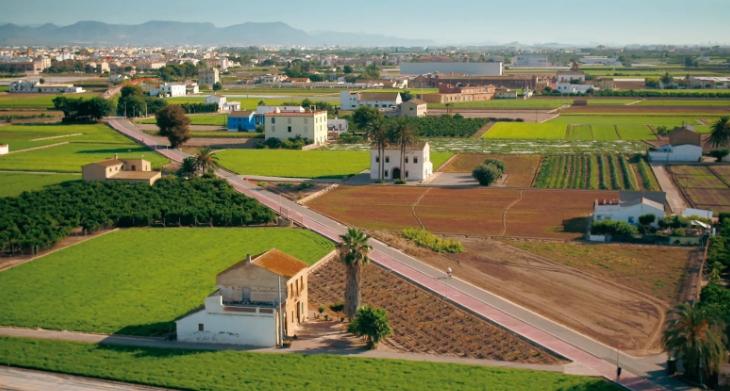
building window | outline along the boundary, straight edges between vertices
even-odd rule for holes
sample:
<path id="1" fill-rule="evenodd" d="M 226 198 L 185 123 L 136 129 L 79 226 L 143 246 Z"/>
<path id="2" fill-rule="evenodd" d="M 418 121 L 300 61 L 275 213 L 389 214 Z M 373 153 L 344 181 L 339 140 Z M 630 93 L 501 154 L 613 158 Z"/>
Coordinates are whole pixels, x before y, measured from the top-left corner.
<path id="1" fill-rule="evenodd" d="M 386 156 L 385 159 L 385 163 L 389 163 L 390 161 L 389 156 Z"/>
<path id="2" fill-rule="evenodd" d="M 292 127 L 290 126 L 288 126 L 287 129 L 290 134 L 292 131 Z"/>
<path id="3" fill-rule="evenodd" d="M 418 163 L 418 157 L 416 156 L 413 157 L 413 162 L 414 164 Z"/>
<path id="4" fill-rule="evenodd" d="M 274 124 L 275 124 L 275 119 L 273 116 L 271 119 L 271 123 Z"/>
<path id="5" fill-rule="evenodd" d="M 198 331 L 202 331 L 200 332 L 204 331 L 204 325 L 203 323 L 199 323 L 198 326 Z"/>
<path id="6" fill-rule="evenodd" d="M 407 163 L 409 162 L 409 160 L 407 156 L 404 158 L 404 162 Z"/>
<path id="7" fill-rule="evenodd" d="M 408 178 L 409 176 L 409 171 L 406 171 L 405 173 L 405 177 Z"/>
<path id="8" fill-rule="evenodd" d="M 389 176 L 387 168 L 385 171 L 384 169 L 384 177 L 387 178 Z"/>
<path id="9" fill-rule="evenodd" d="M 378 154 L 375 159 L 375 162 L 378 163 L 380 162 L 380 158 Z"/>

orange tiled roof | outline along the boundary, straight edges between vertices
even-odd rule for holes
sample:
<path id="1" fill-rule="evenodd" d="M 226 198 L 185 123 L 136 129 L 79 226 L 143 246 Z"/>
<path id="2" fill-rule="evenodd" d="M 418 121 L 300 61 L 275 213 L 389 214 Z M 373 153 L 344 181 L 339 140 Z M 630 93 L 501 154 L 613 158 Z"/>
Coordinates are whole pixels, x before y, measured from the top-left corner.
<path id="1" fill-rule="evenodd" d="M 291 278 L 302 270 L 307 268 L 307 264 L 296 258 L 279 250 L 274 248 L 256 257 L 252 262 L 257 265 L 266 269 L 276 274 Z"/>

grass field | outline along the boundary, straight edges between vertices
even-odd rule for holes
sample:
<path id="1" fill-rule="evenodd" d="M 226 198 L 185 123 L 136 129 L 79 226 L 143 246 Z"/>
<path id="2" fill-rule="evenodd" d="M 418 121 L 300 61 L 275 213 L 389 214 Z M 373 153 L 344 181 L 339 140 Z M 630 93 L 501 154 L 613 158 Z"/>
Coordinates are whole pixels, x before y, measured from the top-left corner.
<path id="1" fill-rule="evenodd" d="M 149 149 L 138 145 L 104 125 L 100 124 L 90 125 L 16 125 L 0 127 L 0 142 L 10 142 L 11 152 L 34 147 L 50 146 L 46 148 L 10 154 L 0 157 L 0 170 L 41 171 L 64 172 L 79 172 L 82 165 L 113 157 L 116 153 L 121 158 L 133 158 L 143 156 L 152 162 L 153 167 L 158 168 L 167 163 L 167 160 Z"/>
<path id="2" fill-rule="evenodd" d="M 0 94 L 0 108 L 22 108 L 43 109 L 52 108 L 53 106 L 52 100 L 59 95 L 55 94 L 9 94 Z M 91 93 L 83 93 L 81 94 L 66 94 L 63 96 L 76 98 L 81 97 L 87 98 L 97 96 L 97 94 Z"/>
<path id="3" fill-rule="evenodd" d="M 407 390 L 439 389 L 488 390 L 502 391 L 513 390 L 553 390 L 598 391 L 619 390 L 617 386 L 597 378 L 566 375 L 561 373 L 465 365 L 318 355 L 252 353 L 236 351 L 209 352 L 144 348 L 129 348 L 44 340 L 0 338 L 0 364 L 10 365 L 180 389 L 221 390 L 252 390 L 275 389 L 300 390 L 329 389 L 366 390 L 397 388 Z M 341 376 L 346 373 L 358 375 Z"/>
<path id="4" fill-rule="evenodd" d="M 332 249 L 331 242 L 309 231 L 285 228 L 149 228 L 120 230 L 62 250 L 37 260 L 0 273 L 0 294 L 4 299 L 0 304 L 0 324 L 4 325 L 139 335 L 156 335 L 174 330 L 174 320 L 201 305 L 204 299 L 214 288 L 216 274 L 250 254 L 254 255 L 275 247 L 293 255 L 310 264 L 318 260 Z"/>
<path id="5" fill-rule="evenodd" d="M 661 246 L 646 246 L 622 244 L 613 244 L 599 245 L 563 242 L 506 240 L 509 244 L 538 255 L 546 257 L 553 261 L 612 280 L 643 292 L 670 303 L 675 303 L 678 299 L 679 290 L 687 265 L 690 249 L 685 248 Z"/>
<path id="6" fill-rule="evenodd" d="M 639 106 L 726 106 L 730 109 L 730 100 L 726 99 L 700 98 L 694 99 L 644 99 L 635 105 Z"/>
<path id="7" fill-rule="evenodd" d="M 634 190 L 660 191 L 659 186 L 647 162 L 639 155 L 630 156 L 618 154 L 565 154 L 544 156 L 535 181 L 535 187 L 540 188 L 567 189 L 581 189 Z"/>
<path id="8" fill-rule="evenodd" d="M 81 179 L 81 175 L 67 174 L 31 174 L 12 172 L 0 172 L 0 183 L 3 183 L 0 187 L 0 197 L 11 197 L 16 196 L 25 191 L 33 191 L 40 190 L 46 186 L 56 184 L 67 181 L 77 180 Z"/>
<path id="9" fill-rule="evenodd" d="M 300 178 L 341 178 L 357 174 L 369 168 L 369 151 L 340 151 L 318 150 L 309 151 L 289 150 L 245 149 L 229 149 L 217 152 L 220 164 L 233 171 L 243 175 L 253 175 Z M 431 159 L 435 170 L 449 158 L 452 154 L 448 152 L 432 152 Z"/>
<path id="10" fill-rule="evenodd" d="M 636 141 L 657 139 L 653 130 L 660 126 L 664 126 L 670 128 L 684 124 L 692 125 L 699 133 L 707 133 L 710 129 L 710 124 L 716 119 L 710 117 L 680 116 L 639 115 L 563 115 L 552 120 L 542 123 L 499 122 L 493 125 L 483 137 L 487 139 L 523 139 L 550 140 L 563 139 L 580 141 L 585 140 L 611 141 L 616 140 Z"/>
<path id="11" fill-rule="evenodd" d="M 453 109 L 502 109 L 506 108 L 521 109 L 554 109 L 564 105 L 569 105 L 573 102 L 573 98 L 532 98 L 527 100 L 517 99 L 496 99 L 485 101 L 464 102 L 451 104 L 449 107 Z M 446 104 L 429 104 L 428 107 L 434 109 L 446 109 Z"/>
<path id="12" fill-rule="evenodd" d="M 192 125 L 201 125 L 222 126 L 226 126 L 227 114 L 211 113 L 208 114 L 188 114 L 187 116 L 190 120 Z M 156 119 L 154 117 L 141 119 L 135 122 L 143 124 L 156 124 Z"/>

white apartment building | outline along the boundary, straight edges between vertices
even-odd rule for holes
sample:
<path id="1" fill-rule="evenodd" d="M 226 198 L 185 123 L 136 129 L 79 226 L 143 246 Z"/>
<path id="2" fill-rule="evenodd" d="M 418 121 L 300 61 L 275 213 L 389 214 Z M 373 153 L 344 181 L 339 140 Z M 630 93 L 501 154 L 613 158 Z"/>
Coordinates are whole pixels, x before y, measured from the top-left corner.
<path id="1" fill-rule="evenodd" d="M 220 71 L 216 68 L 210 68 L 204 69 L 199 71 L 198 78 L 198 85 L 205 85 L 211 88 L 213 87 L 213 85 L 220 82 Z"/>
<path id="2" fill-rule="evenodd" d="M 356 92 L 342 91 L 340 94 L 340 107 L 344 110 L 355 110 L 360 107 L 363 106 L 381 109 L 395 109 L 403 103 L 400 93 L 396 92 Z"/>
<path id="3" fill-rule="evenodd" d="M 430 146 L 428 142 L 421 142 L 407 146 L 404 159 L 404 177 L 406 181 L 416 181 L 423 182 L 429 179 L 433 174 L 433 166 L 430 160 Z M 386 145 L 383 157 L 383 180 L 398 180 L 401 176 L 401 169 L 400 165 L 401 149 L 399 145 Z M 371 154 L 370 178 L 373 180 L 379 180 L 380 161 L 381 157 L 376 144 L 371 147 Z"/>
<path id="4" fill-rule="evenodd" d="M 265 114 L 264 125 L 264 131 L 265 139 L 276 138 L 283 140 L 299 137 L 310 140 L 313 144 L 318 145 L 326 143 L 327 139 L 327 111 L 319 111 L 289 112 L 282 111 Z"/>
<path id="5" fill-rule="evenodd" d="M 187 88 L 186 84 L 182 83 L 169 83 L 165 82 L 157 88 L 153 88 L 149 91 L 151 96 L 169 97 L 174 97 L 185 96 L 187 93 Z"/>

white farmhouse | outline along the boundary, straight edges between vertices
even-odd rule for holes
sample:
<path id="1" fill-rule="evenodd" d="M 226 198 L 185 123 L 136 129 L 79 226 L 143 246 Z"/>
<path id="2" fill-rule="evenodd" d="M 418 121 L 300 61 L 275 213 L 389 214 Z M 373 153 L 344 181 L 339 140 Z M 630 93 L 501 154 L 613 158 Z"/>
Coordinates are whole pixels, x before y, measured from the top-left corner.
<path id="1" fill-rule="evenodd" d="M 182 83 L 171 83 L 165 82 L 157 88 L 153 88 L 149 91 L 151 96 L 169 97 L 175 97 L 186 96 L 187 92 L 187 88 L 186 84 Z"/>
<path id="2" fill-rule="evenodd" d="M 594 203 L 593 222 L 610 220 L 626 222 L 630 224 L 639 224 L 639 217 L 643 215 L 651 214 L 656 217 L 654 224 L 665 217 L 664 204 L 662 200 L 666 198 L 663 193 L 620 192 L 619 199 L 603 200 L 596 200 Z"/>
<path id="3" fill-rule="evenodd" d="M 255 258 L 248 257 L 217 275 L 216 280 L 217 290 L 205 299 L 205 307 L 176 321 L 177 340 L 187 342 L 212 343 L 268 347 L 281 345 L 284 338 L 294 336 L 302 323 L 306 320 L 308 311 L 307 264 L 274 248 Z"/>
<path id="4" fill-rule="evenodd" d="M 669 143 L 654 149 L 648 152 L 649 160 L 653 162 L 697 162 L 701 160 L 702 156 L 701 136 L 688 126 L 676 127 L 669 135 Z"/>
<path id="5" fill-rule="evenodd" d="M 403 102 L 400 93 L 396 92 L 356 92 L 342 91 L 340 94 L 340 107 L 344 110 L 355 110 L 362 106 L 381 109 L 388 109 L 393 110 L 400 106 Z"/>
<path id="6" fill-rule="evenodd" d="M 9 144 L 0 144 L 0 155 L 4 155 L 9 153 Z"/>
<path id="7" fill-rule="evenodd" d="M 592 90 L 598 90 L 595 86 L 586 82 L 585 74 L 582 71 L 574 70 L 568 71 L 561 71 L 557 73 L 556 89 L 563 94 L 579 93 L 584 94 Z"/>
<path id="8" fill-rule="evenodd" d="M 264 115 L 264 133 L 265 139 L 276 138 L 283 140 L 299 137 L 310 140 L 313 144 L 318 145 L 326 143 L 327 139 L 327 111 L 319 111 L 289 112 L 281 111 L 279 112 L 272 112 Z"/>
<path id="9" fill-rule="evenodd" d="M 228 102 L 225 96 L 214 95 L 210 95 L 205 98 L 205 104 L 217 104 L 219 112 L 231 112 L 240 111 L 241 107 L 241 103 L 236 101 Z"/>
<path id="10" fill-rule="evenodd" d="M 430 160 L 430 146 L 428 142 L 422 142 L 409 145 L 406 149 L 404 159 L 404 177 L 406 181 L 413 181 L 426 182 L 433 174 L 433 166 Z M 399 145 L 386 145 L 383 157 L 383 180 L 398 180 L 401 176 L 401 149 Z M 371 154 L 370 176 L 372 180 L 380 180 L 379 172 L 381 163 L 381 157 L 376 144 L 371 147 Z"/>

